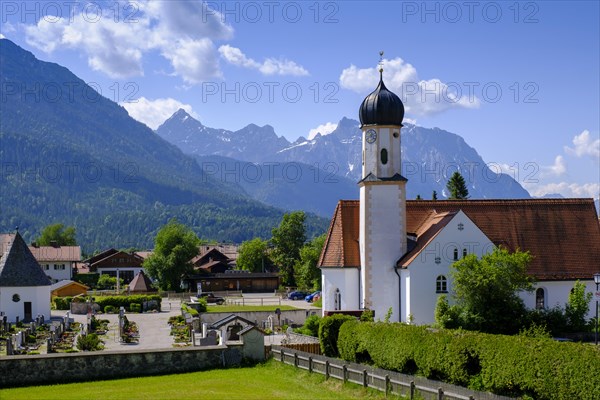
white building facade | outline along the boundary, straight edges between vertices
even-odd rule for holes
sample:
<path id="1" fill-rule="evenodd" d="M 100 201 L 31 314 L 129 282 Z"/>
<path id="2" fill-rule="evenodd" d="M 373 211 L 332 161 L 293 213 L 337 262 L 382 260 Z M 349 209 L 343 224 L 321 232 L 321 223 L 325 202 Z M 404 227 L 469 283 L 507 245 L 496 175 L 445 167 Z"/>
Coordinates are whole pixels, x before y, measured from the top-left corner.
<path id="1" fill-rule="evenodd" d="M 77 262 L 81 262 L 81 251 L 80 246 L 61 246 L 57 245 L 49 246 L 39 246 L 33 243 L 29 248 L 45 273 L 53 283 L 63 280 L 71 280 L 73 277 L 73 271 Z"/>

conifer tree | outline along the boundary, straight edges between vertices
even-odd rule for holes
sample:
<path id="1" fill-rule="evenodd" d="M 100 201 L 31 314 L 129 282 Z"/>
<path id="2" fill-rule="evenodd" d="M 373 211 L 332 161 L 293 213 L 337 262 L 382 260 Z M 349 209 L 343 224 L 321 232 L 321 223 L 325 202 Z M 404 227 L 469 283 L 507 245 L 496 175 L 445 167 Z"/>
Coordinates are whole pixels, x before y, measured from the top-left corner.
<path id="1" fill-rule="evenodd" d="M 469 194 L 466 186 L 465 181 L 461 174 L 457 170 L 451 177 L 446 186 L 450 195 L 449 199 L 454 200 L 465 200 L 469 198 Z"/>

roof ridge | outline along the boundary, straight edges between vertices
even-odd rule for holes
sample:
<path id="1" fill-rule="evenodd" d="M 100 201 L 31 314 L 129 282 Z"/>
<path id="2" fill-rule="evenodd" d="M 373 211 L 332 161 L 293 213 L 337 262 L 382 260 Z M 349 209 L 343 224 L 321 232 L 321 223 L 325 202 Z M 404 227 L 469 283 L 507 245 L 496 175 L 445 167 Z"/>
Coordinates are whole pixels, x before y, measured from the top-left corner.
<path id="1" fill-rule="evenodd" d="M 348 200 L 339 200 L 335 210 L 333 218 L 331 220 L 327 233 L 326 239 L 324 243 L 323 248 L 318 261 L 318 266 L 322 265 L 326 251 L 331 240 L 333 229 L 338 216 L 338 213 L 341 214 L 342 203 L 348 202 Z M 343 241 L 342 243 L 342 250 L 343 248 Z"/>

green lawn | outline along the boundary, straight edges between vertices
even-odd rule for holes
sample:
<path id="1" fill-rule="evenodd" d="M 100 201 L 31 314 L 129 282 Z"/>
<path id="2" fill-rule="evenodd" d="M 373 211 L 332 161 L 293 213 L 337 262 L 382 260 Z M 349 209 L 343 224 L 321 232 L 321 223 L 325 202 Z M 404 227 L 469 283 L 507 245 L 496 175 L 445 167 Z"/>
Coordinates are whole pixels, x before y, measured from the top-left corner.
<path id="1" fill-rule="evenodd" d="M 267 311 L 274 312 L 278 307 L 281 311 L 292 310 L 298 310 L 298 308 L 292 306 L 282 305 L 262 305 L 264 306 L 256 305 L 233 305 L 225 304 L 223 305 L 209 305 L 207 308 L 207 312 L 211 313 L 218 312 L 228 312 L 251 311 Z"/>
<path id="2" fill-rule="evenodd" d="M 343 385 L 339 380 L 333 379 L 325 381 L 324 376 L 302 370 L 271 360 L 255 367 L 212 370 L 208 371 L 173 375 L 58 385 L 8 389 L 0 389 L 0 399 L 5 400 L 21 399 L 25 400 L 40 399 L 50 400 L 87 399 L 141 399 L 145 400 L 158 399 L 209 399 L 213 400 L 224 399 L 262 400 L 269 399 L 362 399 L 366 398 L 377 399 L 385 398 L 383 393 L 351 384 Z"/>

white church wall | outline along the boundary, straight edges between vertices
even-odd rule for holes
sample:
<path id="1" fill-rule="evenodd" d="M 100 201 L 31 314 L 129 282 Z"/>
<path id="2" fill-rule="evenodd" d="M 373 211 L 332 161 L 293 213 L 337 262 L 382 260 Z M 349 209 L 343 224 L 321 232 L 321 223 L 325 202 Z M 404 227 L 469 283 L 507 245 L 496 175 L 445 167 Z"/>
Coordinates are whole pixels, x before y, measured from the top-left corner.
<path id="1" fill-rule="evenodd" d="M 332 311 L 337 309 L 342 310 L 359 310 L 359 274 L 360 270 L 357 268 L 322 268 L 322 306 L 323 316 L 325 311 Z M 341 301 L 339 305 L 336 304 L 336 289 L 339 289 Z"/>
<path id="2" fill-rule="evenodd" d="M 540 288 L 544 289 L 544 305 L 546 309 L 552 308 L 558 305 L 564 309 L 568 301 L 569 293 L 577 281 L 540 281 L 535 284 L 535 289 Z M 532 292 L 521 292 L 520 296 L 523 300 L 527 308 L 532 309 L 536 308 L 536 290 Z M 595 317 L 595 301 L 592 297 L 589 307 L 587 318 L 588 319 Z M 593 281 L 580 281 L 586 285 L 586 292 L 594 293 L 596 287 Z"/>
<path id="3" fill-rule="evenodd" d="M 407 269 L 401 269 L 399 271 L 401 278 L 401 293 L 400 293 L 402 300 L 400 305 L 401 309 L 399 322 L 405 322 L 409 320 L 411 307 L 411 298 L 412 300 L 411 291 L 411 271 Z"/>
<path id="4" fill-rule="evenodd" d="M 365 214 L 365 229 L 364 236 L 365 250 L 362 255 L 365 276 L 363 280 L 365 286 L 363 294 L 363 306 L 374 311 L 376 320 L 383 320 L 389 308 L 392 307 L 391 321 L 397 321 L 399 317 L 399 294 L 398 287 L 399 279 L 395 271 L 395 262 L 405 253 L 405 230 L 406 222 L 401 205 L 405 202 L 404 188 L 397 184 L 380 184 L 376 185 L 365 185 L 361 190 L 364 194 L 368 210 Z"/>
<path id="5" fill-rule="evenodd" d="M 21 321 L 24 317 L 24 308 L 26 302 L 31 302 L 32 310 L 32 319 L 39 315 L 43 315 L 46 319 L 50 318 L 50 286 L 38 286 L 36 287 L 0 287 L 0 309 L 8 318 L 8 322 L 15 322 L 17 315 Z M 18 295 L 19 301 L 13 301 L 14 295 Z"/>
<path id="6" fill-rule="evenodd" d="M 452 280 L 449 274 L 450 266 L 454 261 L 454 249 L 458 250 L 458 259 L 463 257 L 463 249 L 467 249 L 467 254 L 475 254 L 479 257 L 493 250 L 495 246 L 483 233 L 461 210 L 454 217 L 422 251 L 416 259 L 412 261 L 408 268 L 410 275 L 410 291 L 403 292 L 403 299 L 407 304 L 406 310 L 403 316 L 407 322 L 411 315 L 415 324 L 429 324 L 434 323 L 434 313 L 437 300 L 443 293 L 436 293 L 436 280 L 440 275 L 446 278 L 448 296 L 452 288 Z M 435 262 L 439 256 L 439 264 Z M 462 224 L 462 230 L 458 227 Z"/>

